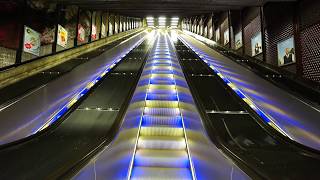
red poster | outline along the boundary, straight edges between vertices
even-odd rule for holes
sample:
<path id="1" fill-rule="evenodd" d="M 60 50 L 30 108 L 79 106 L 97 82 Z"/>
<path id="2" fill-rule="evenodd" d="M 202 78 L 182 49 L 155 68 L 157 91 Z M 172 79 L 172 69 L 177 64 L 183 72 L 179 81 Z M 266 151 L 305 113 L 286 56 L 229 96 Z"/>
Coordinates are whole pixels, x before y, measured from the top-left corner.
<path id="1" fill-rule="evenodd" d="M 84 42 L 85 40 L 85 30 L 81 24 L 79 24 L 78 27 L 78 34 L 77 38 L 78 36 L 78 41 L 80 42 Z"/>

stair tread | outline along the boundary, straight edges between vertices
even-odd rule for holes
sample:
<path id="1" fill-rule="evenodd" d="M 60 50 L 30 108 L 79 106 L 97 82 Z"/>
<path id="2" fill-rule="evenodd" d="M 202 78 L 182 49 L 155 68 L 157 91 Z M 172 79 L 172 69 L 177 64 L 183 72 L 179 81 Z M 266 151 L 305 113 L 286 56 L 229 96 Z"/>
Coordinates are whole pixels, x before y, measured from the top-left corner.
<path id="1" fill-rule="evenodd" d="M 186 148 L 186 146 L 185 140 L 183 137 L 173 136 L 140 136 L 138 142 L 138 148 L 151 149 L 163 149 L 182 150 Z"/>
<path id="2" fill-rule="evenodd" d="M 141 127 L 140 135 L 145 136 L 183 136 L 183 128 L 179 127 L 174 127 L 168 126 L 161 125 L 157 126 L 145 126 Z"/>
<path id="3" fill-rule="evenodd" d="M 168 167 L 185 168 L 189 166 L 189 162 L 188 157 L 186 150 L 176 150 L 160 149 L 162 150 L 156 149 L 139 149 L 136 151 L 135 160 L 135 166 L 154 167 Z"/>
<path id="4" fill-rule="evenodd" d="M 137 180 L 135 179 L 156 180 L 161 180 L 165 179 L 176 180 L 191 180 L 192 178 L 191 171 L 187 168 L 172 168 L 154 167 L 134 167 L 132 171 L 132 174 L 131 179 Z"/>

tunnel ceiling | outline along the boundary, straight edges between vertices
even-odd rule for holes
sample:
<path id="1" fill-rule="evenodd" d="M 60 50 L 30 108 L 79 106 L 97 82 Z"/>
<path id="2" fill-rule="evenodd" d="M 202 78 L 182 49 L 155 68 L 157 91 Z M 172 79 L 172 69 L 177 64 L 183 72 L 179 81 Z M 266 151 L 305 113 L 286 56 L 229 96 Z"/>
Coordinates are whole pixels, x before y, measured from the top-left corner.
<path id="1" fill-rule="evenodd" d="M 160 15 L 175 16 L 189 16 L 222 11 L 230 9 L 240 9 L 244 7 L 251 6 L 258 6 L 263 4 L 267 2 L 274 2 L 295 1 L 293 0 L 60 0 L 59 2 L 70 4 L 76 4 L 87 8 L 99 10 L 104 10 L 106 9 L 111 10 L 116 13 L 119 13 L 130 16 L 143 17 L 150 15 L 156 16 Z"/>

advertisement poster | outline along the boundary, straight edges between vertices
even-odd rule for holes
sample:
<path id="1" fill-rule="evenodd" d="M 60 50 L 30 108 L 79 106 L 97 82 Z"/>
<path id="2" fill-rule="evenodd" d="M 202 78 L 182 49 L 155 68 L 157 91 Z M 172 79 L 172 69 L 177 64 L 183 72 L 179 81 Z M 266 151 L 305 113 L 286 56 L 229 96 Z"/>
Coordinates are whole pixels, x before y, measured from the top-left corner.
<path id="1" fill-rule="evenodd" d="M 252 54 L 252 56 L 255 56 L 261 53 L 262 53 L 262 36 L 260 31 L 258 34 L 254 36 L 251 40 Z"/>
<path id="2" fill-rule="evenodd" d="M 229 29 L 227 29 L 224 33 L 224 45 L 225 45 L 229 43 Z"/>
<path id="3" fill-rule="evenodd" d="M 68 33 L 66 29 L 65 29 L 60 25 L 58 25 L 58 33 L 57 44 L 65 48 L 67 47 Z"/>
<path id="4" fill-rule="evenodd" d="M 295 63 L 295 53 L 294 42 L 294 38 L 292 37 L 290 38 L 285 40 L 277 44 L 278 58 L 278 65 L 281 66 L 289 64 Z"/>
<path id="5" fill-rule="evenodd" d="M 113 35 L 113 28 L 112 23 L 109 23 L 109 35 Z"/>
<path id="6" fill-rule="evenodd" d="M 84 42 L 85 40 L 85 30 L 81 24 L 79 24 L 78 27 L 78 41 L 80 42 Z"/>
<path id="7" fill-rule="evenodd" d="M 215 32 L 215 37 L 217 43 L 220 39 L 220 29 L 218 28 Z"/>
<path id="8" fill-rule="evenodd" d="M 242 31 L 241 31 L 235 35 L 235 49 L 237 49 L 241 48 L 243 44 L 242 41 Z"/>
<path id="9" fill-rule="evenodd" d="M 38 56 L 40 55 L 40 44 L 41 46 L 40 37 L 40 33 L 37 32 L 30 28 L 26 26 L 24 28 L 24 32 L 23 51 Z"/>
<path id="10" fill-rule="evenodd" d="M 208 29 L 207 25 L 204 29 L 204 36 L 207 37 L 208 33 Z"/>
<path id="11" fill-rule="evenodd" d="M 101 36 L 104 37 L 106 36 L 106 28 L 104 23 L 102 23 L 101 30 Z"/>
<path id="12" fill-rule="evenodd" d="M 213 30 L 212 25 L 209 29 L 209 39 L 212 39 L 213 35 Z"/>
<path id="13" fill-rule="evenodd" d="M 97 38 L 97 30 L 95 25 L 92 25 L 92 29 L 91 38 L 92 40 L 96 40 Z"/>

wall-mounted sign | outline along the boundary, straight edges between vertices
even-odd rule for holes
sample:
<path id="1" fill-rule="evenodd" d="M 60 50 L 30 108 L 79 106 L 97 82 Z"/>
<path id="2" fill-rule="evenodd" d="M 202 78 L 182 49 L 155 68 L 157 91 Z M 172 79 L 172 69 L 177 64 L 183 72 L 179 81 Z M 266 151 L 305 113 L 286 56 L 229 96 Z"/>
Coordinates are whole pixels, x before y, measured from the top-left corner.
<path id="1" fill-rule="evenodd" d="M 224 33 L 224 45 L 225 45 L 229 43 L 229 29 L 227 29 Z"/>
<path id="2" fill-rule="evenodd" d="M 92 29 L 91 38 L 92 40 L 96 40 L 97 38 L 97 30 L 95 25 L 92 25 Z"/>
<path id="3" fill-rule="evenodd" d="M 220 29 L 218 28 L 215 32 L 215 39 L 217 43 L 220 39 Z"/>
<path id="4" fill-rule="evenodd" d="M 106 36 L 106 28 L 104 23 L 102 23 L 101 30 L 101 36 L 104 37 Z"/>
<path id="5" fill-rule="evenodd" d="M 40 55 L 40 44 L 41 46 L 40 35 L 41 37 L 40 33 L 39 33 L 32 29 L 26 26 L 24 26 L 24 36 L 23 51 L 38 56 Z"/>
<path id="6" fill-rule="evenodd" d="M 242 31 L 238 32 L 235 36 L 235 49 L 237 49 L 241 48 L 243 44 L 242 39 Z"/>
<path id="7" fill-rule="evenodd" d="M 295 63 L 295 53 L 294 42 L 294 38 L 292 37 L 290 38 L 285 40 L 277 44 L 278 54 L 278 65 L 281 66 L 289 64 Z"/>
<path id="8" fill-rule="evenodd" d="M 262 36 L 260 31 L 259 33 L 257 33 L 253 38 L 252 36 L 251 42 L 252 52 L 252 56 L 255 56 L 262 53 Z"/>
<path id="9" fill-rule="evenodd" d="M 60 25 L 58 25 L 58 31 L 57 44 L 65 48 L 67 47 L 68 35 L 68 33 L 66 29 L 65 29 Z"/>
<path id="10" fill-rule="evenodd" d="M 85 30 L 81 24 L 79 24 L 78 27 L 78 33 L 77 37 L 79 38 L 77 38 L 79 42 L 84 42 L 85 40 Z"/>

